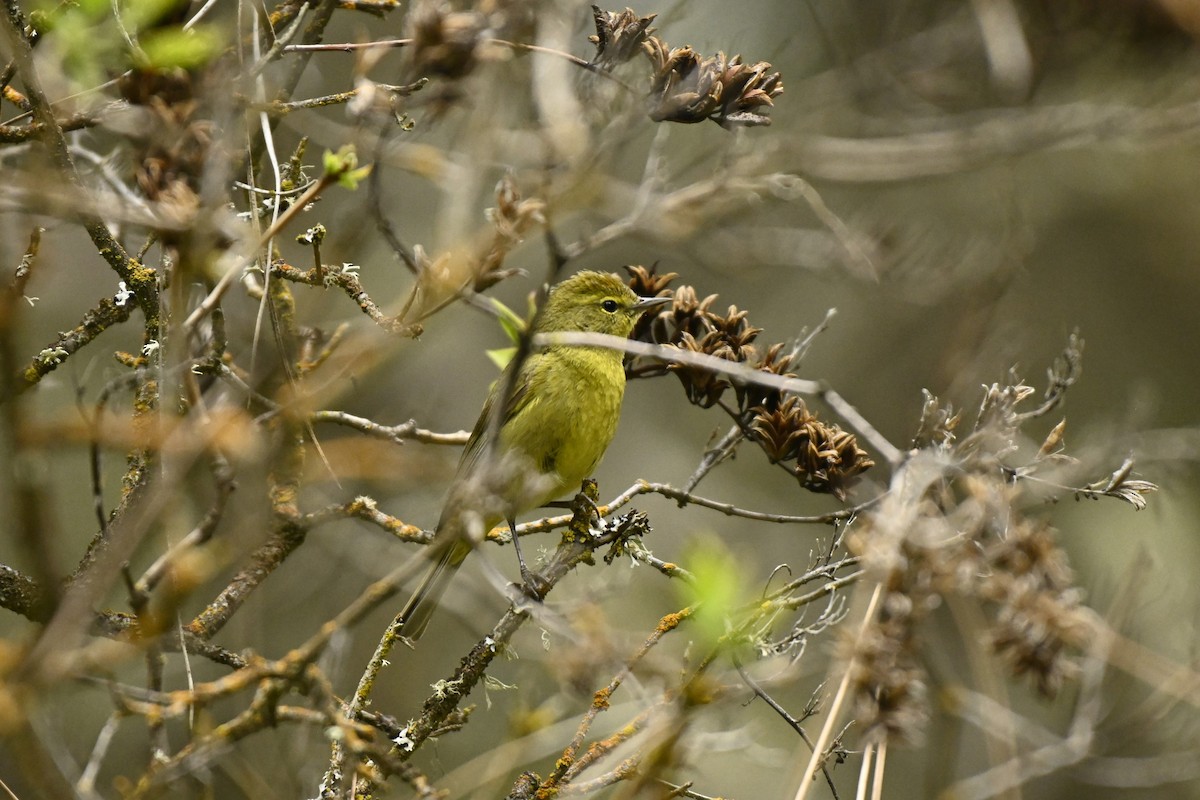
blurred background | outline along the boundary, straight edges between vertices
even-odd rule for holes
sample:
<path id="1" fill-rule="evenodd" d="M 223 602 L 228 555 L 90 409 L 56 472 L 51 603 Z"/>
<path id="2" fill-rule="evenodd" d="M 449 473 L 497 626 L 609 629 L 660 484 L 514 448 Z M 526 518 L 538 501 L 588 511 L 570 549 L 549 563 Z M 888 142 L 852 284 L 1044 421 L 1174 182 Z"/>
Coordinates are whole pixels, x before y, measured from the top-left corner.
<path id="1" fill-rule="evenodd" d="M 651 263 L 724 306 L 747 309 L 764 345 L 801 336 L 837 309 L 801 364 L 799 376 L 827 381 L 898 448 L 915 434 L 926 389 L 972 417 L 984 385 L 1003 380 L 1011 366 L 1036 389 L 1075 329 L 1085 341 L 1082 380 L 1067 393 L 1065 447 L 1099 480 L 1133 454 L 1138 475 L 1161 486 L 1143 512 L 1114 500 L 1076 501 L 1068 491 L 1034 512 L 1057 528 L 1090 606 L 1119 620 L 1122 633 L 1178 664 L 1195 663 L 1200 603 L 1198 513 L 1200 289 L 1200 135 L 1200 5 L 1189 0 L 792 2 L 694 0 L 637 8 L 669 43 L 768 61 L 785 83 L 764 128 L 653 124 L 628 97 L 563 60 L 496 49 L 437 106 L 414 97 L 411 132 L 386 138 L 338 105 L 285 116 L 274 135 L 282 159 L 307 135 L 310 156 L 349 143 L 382 174 L 383 208 L 402 240 L 436 257 L 484 231 L 497 180 L 510 171 L 528 196 L 570 183 L 546 214 L 560 242 L 581 243 L 620 219 L 630 224 L 568 263 L 564 271 Z M 346 321 L 368 359 L 314 376 L 323 405 L 392 425 L 411 419 L 436 432 L 470 429 L 496 370 L 485 351 L 508 344 L 494 318 L 460 302 L 427 320 L 420 338 L 400 341 L 372 325 L 342 294 L 295 286 L 298 318 L 327 331 Z M 503 796 L 520 768 L 545 770 L 615 661 L 596 665 L 592 680 L 532 624 L 494 675 L 517 690 L 481 689 L 473 723 L 422 752 L 418 762 L 450 796 Z M 1114 671 L 1106 680 L 1096 759 L 1031 777 L 1016 795 L 1030 798 L 1200 798 L 1200 721 L 1194 708 L 1148 713 L 1153 688 Z M 356 521 L 322 525 L 220 634 L 224 646 L 279 657 L 413 550 Z M 364 493 L 405 523 L 432 527 L 457 459 L 457 448 L 387 443 L 328 426 L 317 431 L 326 462 L 310 451 L 303 503 L 308 511 Z M 673 376 L 630 383 L 621 428 L 597 476 L 605 500 L 639 479 L 682 485 L 729 419 L 688 404 Z M 758 702 L 715 710 L 692 729 L 689 779 L 708 796 L 790 797 L 806 750 L 783 721 Z M 660 558 L 685 564 L 705 544 L 722 548 L 753 597 L 778 563 L 801 569 L 828 529 L 754 523 L 651 496 L 636 500 L 655 528 L 645 544 Z M 383 713 L 411 712 L 504 608 L 503 584 L 517 573 L 508 549 L 485 548 L 448 596 L 437 647 L 398 652 L 373 701 Z M 48 228 L 15 339 L 25 361 L 118 285 L 77 225 L 37 216 Z M 369 219 L 366 191 L 328 193 L 295 227 L 325 223 L 324 261 L 355 264 L 371 298 L 394 314 L 414 281 Z M 665 578 L 621 564 L 581 570 L 551 602 L 603 613 L 620 652 L 634 648 L 661 617 L 688 602 Z M 313 796 L 324 762 L 320 732 L 298 726 L 243 741 L 217 771 L 215 796 Z M 925 798 L 989 765 L 976 737 L 941 707 L 935 684 L 927 740 L 889 754 L 886 798 Z M 60 571 L 68 574 L 95 531 L 87 446 L 72 436 L 23 464 L 52 488 L 47 511 Z M 698 494 L 749 509 L 812 515 L 840 507 L 833 497 L 805 493 L 750 446 L 700 484 Z M 138 330 L 115 328 L 41 382 L 31 414 L 48 425 L 67 424 L 119 370 L 110 351 L 141 348 Z M 36 725 L 68 774 L 84 762 L 111 707 L 88 686 L 47 694 Z M 314 52 L 294 97 L 344 92 L 357 77 L 399 83 L 406 64 L 399 48 L 369 64 L 351 53 Z M 532 4 L 519 30 L 525 41 L 591 58 L 587 4 Z M 337 692 L 348 692 L 394 609 L 383 608 L 339 639 L 324 662 Z M 931 618 L 923 651 L 934 681 L 962 683 L 969 636 L 948 612 Z M 525 271 L 488 292 L 519 312 L 549 272 L 548 246 L 536 230 L 504 262 Z M 773 695 L 796 714 L 828 673 L 834 639 L 817 639 Z M 1072 688 L 1049 702 L 1015 680 L 1008 688 L 1013 708 L 1061 736 L 1078 708 Z M 404 11 L 380 17 L 335 13 L 324 41 L 346 42 L 404 35 Z M 0 265 L 10 273 L 21 258 L 34 217 L 8 203 L 0 214 Z M 121 726 L 97 785 L 103 797 L 145 747 L 144 730 Z M 222 534 L 229 565 L 266 537 L 261 517 L 250 511 Z M 258 304 L 236 289 L 225 303 L 231 340 L 250 340 Z M 618 725 L 659 686 L 652 671 L 615 698 L 609 724 Z M 118 152 L 117 125 L 70 134 L 82 147 Z M 34 634 L 31 622 L 4 611 L 0 634 L 12 647 Z M 121 453 L 104 453 L 110 506 L 119 492 Z M 186 611 L 194 614 L 228 578 L 232 565 L 195 594 Z M 27 553 L 5 535 L 0 562 L 27 571 Z M 852 501 L 887 485 L 883 465 L 867 472 Z M 857 760 L 833 770 L 842 797 L 852 796 Z M 283 258 L 306 269 L 311 253 L 284 236 Z M 661 671 L 687 650 L 683 636 L 659 653 Z M 517 731 L 535 732 L 514 751 L 492 746 Z M 28 156 L 0 148 L 0 175 Z M 230 31 L 239 21 L 231 6 L 209 18 Z M 56 53 L 47 45 L 38 68 L 54 76 Z M 221 667 L 197 663 L 199 680 L 223 675 Z M 180 686 L 182 665 L 169 662 L 167 682 Z M 57 74 L 50 91 L 68 92 L 70 76 Z M 149 546 L 134 559 L 142 569 L 157 553 Z M 0 776 L 18 774 L 0 751 Z M 1046 435 L 1056 416 L 1028 433 Z"/>

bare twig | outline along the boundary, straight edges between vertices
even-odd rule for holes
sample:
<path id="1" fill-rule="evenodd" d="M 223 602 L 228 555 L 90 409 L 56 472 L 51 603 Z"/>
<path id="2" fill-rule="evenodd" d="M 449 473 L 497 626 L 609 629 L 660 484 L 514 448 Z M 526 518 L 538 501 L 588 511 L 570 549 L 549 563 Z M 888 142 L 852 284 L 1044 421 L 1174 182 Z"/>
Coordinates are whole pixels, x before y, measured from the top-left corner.
<path id="1" fill-rule="evenodd" d="M 349 427 L 371 436 L 401 444 L 406 441 L 412 440 L 428 444 L 451 445 L 465 445 L 469 437 L 469 431 L 460 431 L 449 433 L 440 433 L 420 428 L 414 420 L 391 426 L 381 425 L 371 420 L 340 411 L 324 410 L 313 412 L 309 419 L 314 423 L 330 423 Z"/>
<path id="2" fill-rule="evenodd" d="M 728 376 L 746 384 L 768 387 L 782 392 L 818 396 L 879 451 L 895 467 L 903 461 L 903 453 L 885 438 L 852 406 L 835 391 L 822 382 L 784 376 L 752 368 L 741 363 L 717 358 L 701 353 L 595 333 L 564 332 L 538 335 L 535 342 L 538 346 L 561 345 L 586 345 L 611 348 L 637 356 L 656 358 L 666 362 L 696 367 Z"/>

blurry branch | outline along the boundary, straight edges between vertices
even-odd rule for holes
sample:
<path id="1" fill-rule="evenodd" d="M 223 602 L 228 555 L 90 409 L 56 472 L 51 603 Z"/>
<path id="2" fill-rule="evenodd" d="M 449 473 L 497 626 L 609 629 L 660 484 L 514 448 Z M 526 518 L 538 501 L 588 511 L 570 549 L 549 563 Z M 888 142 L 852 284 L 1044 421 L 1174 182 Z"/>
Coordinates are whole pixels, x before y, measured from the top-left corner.
<path id="1" fill-rule="evenodd" d="M 153 765 L 139 784 L 136 796 L 140 796 L 202 763 L 231 742 L 274 725 L 280 699 L 289 691 L 301 691 L 317 701 L 318 725 L 337 727 L 350 743 L 362 745 L 351 748 L 356 756 L 369 758 L 375 766 L 387 773 L 403 772 L 404 766 L 395 760 L 401 753 L 395 748 L 389 753 L 374 749 L 359 735 L 368 732 L 361 728 L 355 736 L 353 726 L 348 724 L 324 677 L 314 662 L 327 647 L 335 634 L 358 624 L 368 614 L 392 597 L 421 565 L 422 559 L 414 558 L 371 585 L 356 599 L 321 627 L 319 631 L 280 660 L 252 659 L 245 667 L 224 678 L 184 690 L 164 694 L 156 701 L 159 710 L 137 708 L 127 696 L 125 705 L 137 713 L 179 716 L 198 705 L 207 705 L 218 699 L 251 689 L 255 690 L 254 699 L 248 707 L 228 722 L 197 738 L 164 762 Z M 559 580 L 577 560 L 555 575 Z M 509 616 L 518 620 L 526 613 L 513 611 Z M 483 664 L 474 679 L 482 675 Z M 136 693 L 145 696 L 145 689 Z"/>
<path id="2" fill-rule="evenodd" d="M 17 144 L 37 139 L 43 136 L 47 131 L 47 125 L 42 122 L 35 122 L 27 125 L 0 124 L 0 144 Z M 52 123 L 52 127 L 64 132 L 79 130 L 96 125 L 98 120 L 94 114 L 76 114 L 69 117 L 56 120 Z"/>
<path id="3" fill-rule="evenodd" d="M 172 755 L 152 763 L 129 797 L 137 798 L 151 796 L 169 782 L 177 780 L 213 758 L 216 754 L 249 735 L 288 720 L 279 716 L 279 701 L 288 691 L 303 690 L 319 708 L 316 718 L 319 724 L 349 726 L 347 722 L 338 720 L 335 703 L 326 681 L 316 668 L 302 660 L 289 659 L 273 662 L 257 659 L 226 678 L 206 684 L 198 684 L 190 690 L 169 693 L 159 698 L 142 690 L 135 692 L 122 692 L 114 685 L 119 702 L 127 711 L 149 717 L 158 716 L 177 717 L 222 698 L 253 689 L 253 696 L 246 708 L 206 733 L 198 735 Z"/>
<path id="4" fill-rule="evenodd" d="M 870 182 L 893 182 L 968 171 L 1009 158 L 1043 151 L 1110 145 L 1149 147 L 1200 136 L 1200 102 L 1166 108 L 1117 106 L 1079 102 L 1059 106 L 1005 109 L 980 122 L 977 116 L 945 119 L 941 130 L 880 137 L 852 139 L 813 134 L 798 135 L 783 153 L 799 172 L 811 178 L 849 183 Z"/>
<path id="5" fill-rule="evenodd" d="M 370 167 L 359 167 L 353 147 L 345 147 L 336 153 L 326 152 L 320 177 L 306 188 L 272 223 L 259 237 L 255 250 L 265 246 L 325 191 L 336 184 L 353 190 L 357 182 L 369 173 Z M 249 252 L 241 254 L 227 254 L 224 273 L 207 295 L 190 313 L 183 324 L 184 331 L 192 330 L 217 307 L 224 294 L 241 275 L 250 258 Z M 346 279 L 353 279 L 359 293 L 370 303 L 353 274 L 347 273 L 341 285 L 346 285 Z"/>
<path id="6" fill-rule="evenodd" d="M 491 663 L 529 616 L 530 608 L 527 597 L 524 602 L 518 600 L 504 614 L 488 634 L 474 646 L 451 676 L 435 685 L 435 693 L 427 699 L 420 714 L 395 739 L 392 754 L 405 761 L 428 739 L 446 726 L 465 698 L 482 679 Z M 592 552 L 598 547 L 643 535 L 646 531 L 647 522 L 644 515 L 632 513 L 609 524 L 602 535 L 596 537 L 590 530 L 590 522 L 596 512 L 594 499 L 582 493 L 576 497 L 571 523 L 560 544 L 544 568 L 538 572 L 539 600 L 580 563 L 590 563 Z M 394 630 L 390 628 L 363 676 L 374 675 L 385 661 L 392 644 L 386 637 L 395 638 Z M 322 786 L 331 794 L 335 790 L 333 777 L 345 774 L 341 762 L 343 755 L 336 750 Z M 359 706 L 365 703 L 373 687 L 373 679 L 360 684 L 354 703 Z M 595 493 L 595 482 L 585 483 L 585 492 Z"/>
<path id="7" fill-rule="evenodd" d="M 142 201 L 134 203 L 122 194 L 79 186 L 45 185 L 35 176 L 6 171 L 6 182 L 0 189 L 0 210 L 34 212 L 85 225 L 102 216 L 108 224 L 117 225 L 123 224 L 142 227 L 166 234 L 179 234 L 191 228 L 195 221 L 180 215 L 169 203 Z"/>
<path id="8" fill-rule="evenodd" d="M 339 0 L 339 7 L 348 10 L 363 12 L 374 16 L 383 17 L 389 12 L 395 10 L 400 7 L 400 0 Z"/>
<path id="9" fill-rule="evenodd" d="M 34 574 L 29 580 L 8 566 L 0 577 L 7 591 L 0 592 L 0 598 L 15 605 L 14 610 L 31 617 L 48 618 L 58 600 L 60 573 L 51 549 L 52 535 L 46 513 L 45 480 L 27 466 L 32 449 L 25 432 L 28 407 L 20 395 L 23 385 L 17 373 L 17 338 L 26 305 L 36 302 L 26 294 L 27 285 L 38 262 L 44 229 L 35 225 L 30 232 L 28 242 L 9 282 L 0 289 L 0 450 L 6 455 L 0 461 L 3 496 L 11 504 L 6 513 L 15 544 L 28 559 Z"/>
<path id="10" fill-rule="evenodd" d="M 351 103 L 362 96 L 364 90 L 356 89 L 345 91 L 323 96 L 285 102 L 276 101 L 264 108 L 272 113 L 281 116 L 296 111 Z M 428 80 L 423 78 L 411 84 L 405 85 L 395 85 L 383 83 L 371 83 L 369 91 L 373 92 L 379 90 L 385 91 L 397 97 L 405 97 L 420 89 L 427 84 Z"/>
<path id="11" fill-rule="evenodd" d="M 1195 767 L 1196 751 L 1180 751 L 1141 758 L 1106 758 L 1096 743 L 1103 741 L 1099 728 L 1104 719 L 1106 703 L 1102 691 L 1109 667 L 1115 667 L 1139 679 L 1158 694 L 1172 697 L 1198 708 L 1196 691 L 1200 688 L 1200 673 L 1189 667 L 1172 664 L 1118 635 L 1100 615 L 1088 614 L 1093 630 L 1086 648 L 1078 695 L 1065 735 L 1050 730 L 986 696 L 959 686 L 950 687 L 947 705 L 957 716 L 982 730 L 1012 729 L 1025 749 L 1008 760 L 953 784 L 945 790 L 957 797 L 984 800 L 1020 786 L 1034 779 L 1065 770 L 1090 773 L 1089 782 L 1102 786 L 1145 787 L 1192 781 L 1200 772 Z M 1125 770 L 1118 779 L 1118 769 Z"/>
<path id="12" fill-rule="evenodd" d="M 481 37 L 479 43 L 498 46 L 521 52 L 537 53 L 561 58 L 591 73 L 601 75 L 623 87 L 632 90 L 623 81 L 592 63 L 569 53 L 531 44 L 490 37 Z M 288 45 L 283 49 L 288 52 L 350 52 L 383 48 L 400 48 L 414 45 L 414 38 L 394 38 L 392 39 L 379 39 L 362 42 L 352 42 Z"/>
<path id="13" fill-rule="evenodd" d="M 304 461 L 304 438 L 301 426 L 286 418 L 275 418 L 272 425 L 281 439 L 276 459 L 273 465 L 268 493 L 272 514 L 272 529 L 268 540 L 251 554 L 249 565 L 238 571 L 228 585 L 186 626 L 188 631 L 205 640 L 218 633 L 249 597 L 304 541 L 308 531 L 299 511 L 300 476 Z M 286 335 L 290 328 L 290 311 L 285 307 L 276 307 L 282 335 Z M 277 304 L 287 303 L 286 297 L 276 289 L 273 299 Z"/>
<path id="14" fill-rule="evenodd" d="M 7 565 L 0 565 L 0 607 L 37 622 L 47 622 L 51 607 L 46 601 L 44 588 L 34 579 Z M 94 613 L 89 629 L 89 634 L 135 644 L 142 640 L 142 627 L 137 617 L 130 614 L 110 611 L 102 611 Z M 177 652 L 185 648 L 189 653 L 203 657 L 234 669 L 241 669 L 246 663 L 242 657 L 223 648 L 204 641 L 185 631 L 181 642 L 177 637 L 163 637 L 160 643 L 165 650 Z"/>
<path id="15" fill-rule="evenodd" d="M 3 13 L 0 17 L 0 34 L 12 56 L 16 72 L 22 78 L 36 121 L 42 125 L 44 141 L 57 168 L 71 186 L 82 190 L 82 184 L 77 173 L 63 132 L 53 114 L 50 102 L 43 90 L 34 62 L 31 45 L 17 26 L 13 15 Z M 126 283 L 144 314 L 150 338 L 156 338 L 158 325 L 158 293 L 156 276 L 152 270 L 147 270 L 130 257 L 98 216 L 89 216 L 84 219 L 84 226 L 99 254 Z"/>
<path id="16" fill-rule="evenodd" d="M 415 326 L 462 298 L 482 309 L 495 314 L 495 308 L 479 295 L 502 281 L 523 273 L 520 269 L 506 267 L 505 262 L 510 252 L 520 244 L 528 232 L 544 225 L 546 202 L 540 198 L 524 196 L 512 174 L 506 172 L 497 183 L 494 191 L 495 205 L 484 212 L 489 225 L 475 235 L 469 245 L 430 258 L 418 244 L 411 254 L 399 243 L 379 208 L 377 223 L 402 258 L 418 276 L 404 303 L 398 318 L 412 319 Z"/>
<path id="17" fill-rule="evenodd" d="M 1026 37 L 1022 27 L 1019 13 L 1013 0 L 972 0 L 973 10 L 978 21 L 988 59 L 993 82 L 1002 98 L 1009 103 L 1025 101 L 1030 91 L 1034 72 L 1033 57 Z"/>
<path id="18" fill-rule="evenodd" d="M 235 489 L 228 463 L 220 455 L 212 460 L 210 467 L 216 486 L 215 496 L 210 507 L 196 525 L 179 541 L 162 553 L 130 588 L 132 593 L 144 600 L 169 571 L 173 571 L 180 556 L 194 550 L 210 540 L 224 517 L 229 497 Z"/>
<path id="19" fill-rule="evenodd" d="M 581 750 L 593 724 L 600 713 L 607 711 L 611 704 L 613 695 L 626 679 L 632 676 L 633 670 L 665 636 L 674 630 L 691 616 L 693 609 L 685 608 L 661 618 L 651 634 L 626 662 L 622 670 L 611 678 L 607 685 L 595 692 L 591 703 L 570 742 L 556 762 L 555 770 L 543 780 L 538 788 L 539 792 L 550 794 L 562 783 L 569 771 L 577 768 Z"/>
<path id="20" fill-rule="evenodd" d="M 635 234 L 667 241 L 682 241 L 701 233 L 714 224 L 766 198 L 785 202 L 804 201 L 835 238 L 849 257 L 849 263 L 859 274 L 870 276 L 875 272 L 869 257 L 848 227 L 823 201 L 814 187 L 798 174 L 765 169 L 759 154 L 734 159 L 732 164 L 720 167 L 713 175 L 669 190 L 660 189 L 661 178 L 652 174 L 653 162 L 649 160 L 636 199 L 628 213 L 575 241 L 562 245 L 563 257 L 571 261 L 593 252 L 607 244 Z"/>

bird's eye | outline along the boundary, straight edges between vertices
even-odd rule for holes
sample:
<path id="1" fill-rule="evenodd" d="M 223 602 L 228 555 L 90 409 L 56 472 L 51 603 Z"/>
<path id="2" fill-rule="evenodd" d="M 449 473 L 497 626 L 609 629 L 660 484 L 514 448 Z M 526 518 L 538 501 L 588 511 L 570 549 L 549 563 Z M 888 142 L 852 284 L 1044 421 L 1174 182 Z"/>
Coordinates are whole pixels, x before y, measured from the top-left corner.
<path id="1" fill-rule="evenodd" d="M 607 299 L 602 302 L 601 306 L 606 312 L 614 313 L 619 309 L 619 304 L 615 300 Z"/>

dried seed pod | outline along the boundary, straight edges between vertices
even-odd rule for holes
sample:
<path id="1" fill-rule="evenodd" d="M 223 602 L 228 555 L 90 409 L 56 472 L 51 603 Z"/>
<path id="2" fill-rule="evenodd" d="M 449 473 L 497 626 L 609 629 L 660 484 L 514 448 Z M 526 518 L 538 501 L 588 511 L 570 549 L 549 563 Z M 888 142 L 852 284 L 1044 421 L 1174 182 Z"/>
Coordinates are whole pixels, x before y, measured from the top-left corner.
<path id="1" fill-rule="evenodd" d="M 414 70 L 421 75 L 433 75 L 451 79 L 460 79 L 469 74 L 478 64 L 480 46 L 488 23 L 482 14 L 474 12 L 452 12 L 445 4 L 438 2 L 425 2 L 413 9 L 409 16 L 409 36 L 413 41 L 410 51 Z"/>
<path id="2" fill-rule="evenodd" d="M 642 297 L 670 296 L 669 284 L 678 277 L 678 273 L 671 272 L 660 275 L 656 273 L 657 263 L 648 269 L 639 265 L 628 265 L 623 268 L 631 275 L 628 284 L 635 293 Z"/>
<path id="3" fill-rule="evenodd" d="M 588 37 L 590 41 L 597 45 L 597 52 L 591 63 L 605 70 L 610 70 L 617 65 L 628 61 L 641 51 L 649 36 L 655 30 L 649 26 L 658 15 L 654 14 L 644 17 L 638 17 L 635 12 L 628 8 L 621 12 L 607 12 L 593 4 L 592 8 L 596 31 L 595 35 Z"/>
<path id="4" fill-rule="evenodd" d="M 647 52 L 654 69 L 650 94 L 650 117 L 656 121 L 696 123 L 710 119 L 727 128 L 770 125 L 768 111 L 773 105 L 773 99 L 784 91 L 780 74 L 769 72 L 771 65 L 767 62 L 758 62 L 752 65 L 744 64 L 738 54 L 729 59 L 722 51 L 715 56 L 702 59 L 691 47 L 671 48 L 659 39 L 651 36 L 647 43 Z"/>

